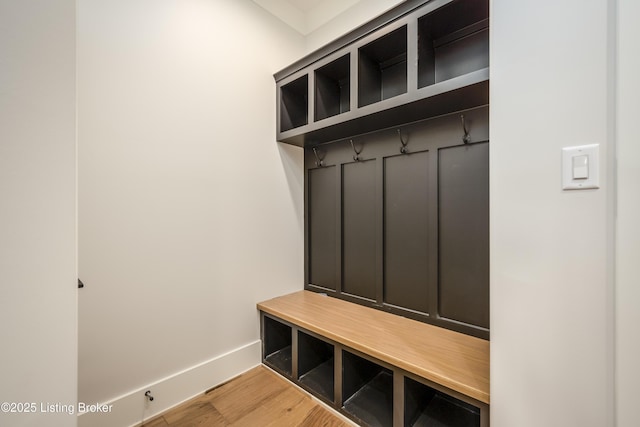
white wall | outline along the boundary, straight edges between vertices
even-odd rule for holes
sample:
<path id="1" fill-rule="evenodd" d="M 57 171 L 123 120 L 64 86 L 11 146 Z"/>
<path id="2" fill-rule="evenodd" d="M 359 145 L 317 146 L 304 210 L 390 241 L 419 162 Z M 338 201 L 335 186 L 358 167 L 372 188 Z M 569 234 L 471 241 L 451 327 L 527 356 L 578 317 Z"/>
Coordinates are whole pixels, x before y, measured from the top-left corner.
<path id="1" fill-rule="evenodd" d="M 638 277 L 638 259 L 640 255 L 640 192 L 638 188 L 640 181 L 640 167 L 637 161 L 640 156 L 640 147 L 637 126 L 640 109 L 638 102 L 640 94 L 640 84 L 638 80 L 640 73 L 640 28 L 637 24 L 637 18 L 640 14 L 640 3 L 635 0 L 618 0 L 618 41 L 617 130 L 617 178 L 618 192 L 617 196 L 616 299 L 616 412 L 618 427 L 632 427 L 637 425 L 640 375 L 638 363 L 640 359 L 640 335 L 637 330 L 640 323 L 640 281 Z"/>
<path id="2" fill-rule="evenodd" d="M 321 47 L 348 32 L 376 17 L 406 0 L 361 0 L 342 13 L 310 33 L 306 37 L 306 44 L 307 52 L 311 52 Z"/>
<path id="3" fill-rule="evenodd" d="M 80 0 L 79 44 L 80 162 L 80 269 L 87 286 L 82 292 L 80 396 L 105 401 L 257 339 L 255 301 L 300 288 L 302 277 L 302 171 L 300 150 L 274 144 L 275 101 L 271 73 L 392 7 L 400 1 L 363 1 L 303 39 L 246 1 L 116 1 Z M 492 426 L 612 426 L 613 411 L 612 290 L 612 93 L 613 79 L 609 67 L 612 0 L 554 2 L 492 0 L 491 178 L 492 286 Z M 638 374 L 637 305 L 639 298 L 633 267 L 638 250 L 638 196 L 631 184 L 639 180 L 632 155 L 638 152 L 633 124 L 638 68 L 633 42 L 638 39 L 633 0 L 620 0 L 620 33 L 618 104 L 619 170 L 617 267 L 617 415 L 620 426 L 632 426 Z M 560 148 L 582 143 L 601 143 L 603 187 L 596 191 L 566 192 L 560 191 Z"/>
<path id="4" fill-rule="evenodd" d="M 91 401 L 114 401 L 177 374 L 245 346 L 259 343 L 259 323 L 256 302 L 303 288 L 303 213 L 302 150 L 275 142 L 275 87 L 272 74 L 303 55 L 305 39 L 249 0 L 79 0 L 78 21 L 79 191 L 79 273 L 86 286 L 81 292 L 79 307 L 79 397 Z M 224 373 L 226 379 L 260 362 L 256 351 L 252 359 Z M 140 398 L 133 409 L 138 417 L 147 416 L 154 410 L 144 409 Z M 166 404 L 168 397 L 157 391 L 154 405 Z M 197 393 L 218 381 L 214 378 Z"/>
<path id="5" fill-rule="evenodd" d="M 553 2 L 493 0 L 491 10 L 491 310 L 491 421 L 493 427 L 612 426 L 613 402 L 612 258 L 611 239 L 613 227 L 611 166 L 613 77 L 608 66 L 611 49 L 611 1 L 603 0 Z M 562 192 L 560 164 L 562 146 L 600 143 L 601 167 L 601 189 Z"/>
<path id="6" fill-rule="evenodd" d="M 63 410 L 76 405 L 77 357 L 76 213 L 75 56 L 75 0 L 33 0 L 28 2 L 0 0 L 0 344 L 0 402 L 32 402 L 36 404 L 36 413 L 9 414 L 0 411 L 0 426 L 75 426 L 76 417 Z M 60 412 L 43 412 L 41 402 L 48 411 L 50 404 L 68 405 Z"/>

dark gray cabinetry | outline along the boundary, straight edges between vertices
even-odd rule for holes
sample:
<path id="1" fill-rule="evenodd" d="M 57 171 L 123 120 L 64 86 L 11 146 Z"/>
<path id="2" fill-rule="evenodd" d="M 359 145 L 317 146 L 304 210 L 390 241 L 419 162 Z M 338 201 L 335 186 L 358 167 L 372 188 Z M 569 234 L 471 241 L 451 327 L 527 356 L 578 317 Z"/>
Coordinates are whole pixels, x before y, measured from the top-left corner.
<path id="1" fill-rule="evenodd" d="M 489 294 L 488 290 L 489 272 L 489 169 L 489 147 L 487 143 L 468 146 L 458 146 L 441 149 L 439 159 L 438 193 L 439 243 L 438 251 L 439 265 L 439 315 L 453 321 L 476 325 L 482 328 L 489 329 Z"/>
<path id="2" fill-rule="evenodd" d="M 449 426 L 472 427 L 481 426 L 481 412 L 479 408 L 408 377 L 404 377 L 404 425 L 414 427 L 445 427 Z"/>
<path id="3" fill-rule="evenodd" d="M 379 17 L 275 74 L 277 89 L 278 122 L 277 141 L 308 147 L 398 125 L 474 107 L 488 104 L 489 59 L 488 0 L 408 0 Z"/>
<path id="4" fill-rule="evenodd" d="M 462 76 L 489 67 L 489 29 L 487 3 L 483 1 L 453 1 L 432 12 L 420 17 L 418 21 L 418 88 L 423 88 Z"/>
<path id="5" fill-rule="evenodd" d="M 342 165 L 342 281 L 341 292 L 372 301 L 376 301 L 376 214 L 376 195 L 375 190 L 376 162 L 372 160 L 349 163 Z"/>
<path id="6" fill-rule="evenodd" d="M 282 86 L 280 89 L 280 130 L 285 131 L 303 126 L 308 123 L 308 114 L 307 110 L 308 98 L 308 77 L 304 75 L 295 80 Z"/>
<path id="7" fill-rule="evenodd" d="M 305 288 L 483 338 L 489 339 L 489 139 L 488 131 L 489 109 L 485 106 L 356 137 L 352 141 L 340 141 L 305 150 L 306 204 L 306 267 Z M 465 135 L 461 114 L 468 132 L 468 143 L 462 142 Z M 407 143 L 402 154 L 400 137 Z M 355 162 L 354 146 L 359 153 Z M 319 167 L 316 155 L 323 160 Z"/>
<path id="8" fill-rule="evenodd" d="M 402 26 L 358 49 L 358 106 L 362 107 L 403 94 L 407 92 L 407 26 Z"/>
<path id="9" fill-rule="evenodd" d="M 396 367 L 370 357 L 357 351 L 265 313 L 261 313 L 263 346 L 263 363 L 281 373 L 286 370 L 286 377 L 360 425 L 375 427 L 488 427 L 488 405 L 437 385 Z"/>
<path id="10" fill-rule="evenodd" d="M 266 316 L 263 317 L 263 358 L 266 364 L 286 376 L 290 377 L 293 371 L 292 366 L 292 327 Z"/>
<path id="11" fill-rule="evenodd" d="M 308 210 L 306 217 L 308 261 L 306 270 L 308 277 L 308 281 L 312 282 L 325 289 L 336 290 L 337 276 L 337 262 L 335 250 L 338 241 L 337 232 L 338 221 L 336 217 L 337 202 L 336 197 L 339 193 L 336 188 L 336 166 L 311 169 L 305 174 L 307 178 Z"/>
<path id="12" fill-rule="evenodd" d="M 315 70 L 315 120 L 317 121 L 343 113 L 350 111 L 350 55 L 346 54 L 340 58 Z"/>
<path id="13" fill-rule="evenodd" d="M 428 284 L 431 279 L 429 262 L 431 249 L 429 242 L 429 209 L 433 201 L 429 199 L 429 173 L 431 158 L 431 151 L 421 151 L 407 155 L 392 155 L 383 159 L 384 186 L 383 190 L 384 204 L 383 208 L 384 224 L 384 275 L 383 280 L 384 290 L 383 301 L 390 305 L 424 313 L 430 313 Z"/>
<path id="14" fill-rule="evenodd" d="M 393 426 L 393 371 L 365 358 L 358 356 L 351 352 L 344 350 L 342 358 L 342 369 L 343 375 L 342 379 L 343 399 L 342 409 L 362 425 L 377 426 Z"/>
<path id="15" fill-rule="evenodd" d="M 327 401 L 334 402 L 334 392 L 335 384 L 334 379 L 335 351 L 333 345 L 300 330 L 298 332 L 298 378 L 301 385 L 315 394 Z"/>
<path id="16" fill-rule="evenodd" d="M 278 111 L 277 141 L 305 147 L 305 288 L 486 339 L 489 339 L 489 124 L 489 0 L 408 0 L 368 23 L 275 74 Z"/>

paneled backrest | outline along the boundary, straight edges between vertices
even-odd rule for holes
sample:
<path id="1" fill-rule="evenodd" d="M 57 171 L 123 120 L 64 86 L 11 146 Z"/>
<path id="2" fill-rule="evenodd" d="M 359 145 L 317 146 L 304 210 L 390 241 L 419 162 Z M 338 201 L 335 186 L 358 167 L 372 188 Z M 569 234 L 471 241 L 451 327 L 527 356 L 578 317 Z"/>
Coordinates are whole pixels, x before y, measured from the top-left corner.
<path id="1" fill-rule="evenodd" d="M 489 176 L 488 106 L 360 136 L 351 140 L 332 143 L 305 150 L 306 206 L 306 289 L 327 293 L 339 298 L 374 307 L 484 338 L 489 338 Z"/>

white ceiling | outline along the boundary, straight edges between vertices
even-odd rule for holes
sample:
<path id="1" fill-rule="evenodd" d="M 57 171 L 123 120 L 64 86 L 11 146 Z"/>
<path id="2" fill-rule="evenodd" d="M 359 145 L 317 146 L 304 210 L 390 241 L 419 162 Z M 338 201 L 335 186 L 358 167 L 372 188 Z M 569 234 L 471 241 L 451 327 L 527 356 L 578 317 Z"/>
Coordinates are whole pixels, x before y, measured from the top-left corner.
<path id="1" fill-rule="evenodd" d="M 338 15 L 362 0 L 252 0 L 257 4 L 280 19 L 300 33 L 306 35 L 325 24 Z"/>
<path id="2" fill-rule="evenodd" d="M 304 12 L 308 12 L 312 9 L 317 6 L 321 3 L 325 2 L 325 0 L 288 0 L 291 4 L 299 9 Z"/>

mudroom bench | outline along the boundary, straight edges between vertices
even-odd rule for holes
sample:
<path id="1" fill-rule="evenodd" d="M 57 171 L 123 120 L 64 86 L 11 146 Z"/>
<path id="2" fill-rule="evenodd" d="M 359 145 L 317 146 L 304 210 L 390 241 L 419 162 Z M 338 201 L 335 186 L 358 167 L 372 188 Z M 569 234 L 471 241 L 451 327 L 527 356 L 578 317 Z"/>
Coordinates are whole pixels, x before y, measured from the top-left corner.
<path id="1" fill-rule="evenodd" d="M 489 427 L 489 341 L 431 325 L 394 314 L 305 290 L 275 298 L 258 304 L 261 319 L 262 355 L 264 364 L 300 386 L 359 424 L 369 426 Z"/>

